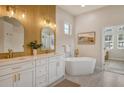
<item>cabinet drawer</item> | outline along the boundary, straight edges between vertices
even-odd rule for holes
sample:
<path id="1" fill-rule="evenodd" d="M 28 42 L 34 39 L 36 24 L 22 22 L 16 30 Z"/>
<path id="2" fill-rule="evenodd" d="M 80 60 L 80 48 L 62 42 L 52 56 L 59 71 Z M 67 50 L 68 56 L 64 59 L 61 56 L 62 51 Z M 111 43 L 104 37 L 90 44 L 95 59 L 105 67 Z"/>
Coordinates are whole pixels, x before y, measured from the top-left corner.
<path id="1" fill-rule="evenodd" d="M 6 75 L 11 73 L 16 72 L 30 68 L 34 67 L 34 66 L 33 62 L 26 62 L 22 63 L 16 64 L 6 66 L 0 67 L 0 76 Z"/>
<path id="2" fill-rule="evenodd" d="M 47 85 L 48 83 L 48 75 L 43 75 L 43 76 L 36 78 L 36 86 L 39 87 L 43 87 Z"/>
<path id="3" fill-rule="evenodd" d="M 3 68 L 5 69 L 0 69 L 0 76 L 6 75 L 13 72 L 12 68 Z"/>
<path id="4" fill-rule="evenodd" d="M 64 56 L 60 56 L 59 59 L 61 60 L 65 60 L 65 57 Z"/>
<path id="5" fill-rule="evenodd" d="M 23 70 L 34 67 L 35 66 L 31 63 L 33 62 L 26 62 L 24 63 L 13 65 L 12 70 L 15 71 L 19 71 Z"/>
<path id="6" fill-rule="evenodd" d="M 49 60 L 49 62 L 54 62 L 58 61 L 58 57 L 50 57 Z"/>
<path id="7" fill-rule="evenodd" d="M 45 59 L 37 59 L 36 62 L 36 66 L 43 65 L 47 64 L 48 63 L 48 59 L 47 58 Z"/>
<path id="8" fill-rule="evenodd" d="M 36 77 L 38 77 L 48 73 L 48 65 L 42 65 L 44 66 L 40 66 L 36 67 Z"/>

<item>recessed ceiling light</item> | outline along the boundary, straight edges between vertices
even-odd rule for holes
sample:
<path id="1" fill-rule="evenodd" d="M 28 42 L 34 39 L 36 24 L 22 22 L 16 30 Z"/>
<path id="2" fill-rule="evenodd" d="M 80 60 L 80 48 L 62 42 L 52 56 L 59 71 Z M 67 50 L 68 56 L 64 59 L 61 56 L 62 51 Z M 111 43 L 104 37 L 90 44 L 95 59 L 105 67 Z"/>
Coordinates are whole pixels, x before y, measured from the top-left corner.
<path id="1" fill-rule="evenodd" d="M 83 5 L 82 3 L 81 7 L 85 7 L 84 3 Z"/>

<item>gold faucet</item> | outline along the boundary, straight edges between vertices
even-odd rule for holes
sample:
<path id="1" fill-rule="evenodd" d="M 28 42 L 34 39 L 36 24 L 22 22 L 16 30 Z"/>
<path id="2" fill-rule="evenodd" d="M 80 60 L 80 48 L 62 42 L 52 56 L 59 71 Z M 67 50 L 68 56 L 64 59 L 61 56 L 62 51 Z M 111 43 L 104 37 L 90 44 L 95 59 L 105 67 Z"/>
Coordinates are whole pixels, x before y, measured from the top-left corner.
<path id="1" fill-rule="evenodd" d="M 45 50 L 45 53 L 49 53 L 49 50 Z"/>
<path id="2" fill-rule="evenodd" d="M 13 50 L 12 49 L 8 49 L 8 58 L 13 58 Z"/>

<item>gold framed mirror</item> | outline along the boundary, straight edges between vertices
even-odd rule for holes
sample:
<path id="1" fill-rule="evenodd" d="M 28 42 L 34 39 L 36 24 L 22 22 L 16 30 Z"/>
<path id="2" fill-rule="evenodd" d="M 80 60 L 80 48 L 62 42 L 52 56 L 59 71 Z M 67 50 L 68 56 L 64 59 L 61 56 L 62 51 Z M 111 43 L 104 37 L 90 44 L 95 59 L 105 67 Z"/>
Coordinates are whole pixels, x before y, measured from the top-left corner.
<path id="1" fill-rule="evenodd" d="M 0 17 L 0 53 L 8 53 L 10 50 L 14 52 L 14 53 L 16 52 L 20 53 L 18 52 L 24 52 L 24 28 L 20 21 L 19 22 L 16 18 L 7 16 L 4 16 Z"/>
<path id="2" fill-rule="evenodd" d="M 56 37 L 55 32 L 52 28 L 48 27 L 43 27 L 41 30 L 41 45 L 42 43 L 41 51 L 46 53 L 55 52 L 56 46 L 55 48 L 56 41 Z"/>

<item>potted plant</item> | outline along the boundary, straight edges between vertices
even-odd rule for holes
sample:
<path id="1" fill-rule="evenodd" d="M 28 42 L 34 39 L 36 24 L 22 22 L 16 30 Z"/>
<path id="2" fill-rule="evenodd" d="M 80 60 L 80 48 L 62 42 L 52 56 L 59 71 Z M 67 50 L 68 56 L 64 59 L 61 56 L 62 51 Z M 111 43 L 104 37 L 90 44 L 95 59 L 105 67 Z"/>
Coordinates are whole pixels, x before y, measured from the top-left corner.
<path id="1" fill-rule="evenodd" d="M 36 39 L 35 41 L 29 43 L 28 46 L 32 48 L 33 52 L 34 57 L 36 54 L 37 56 L 37 49 L 41 47 L 43 45 L 41 44 L 37 44 L 37 43 Z"/>

